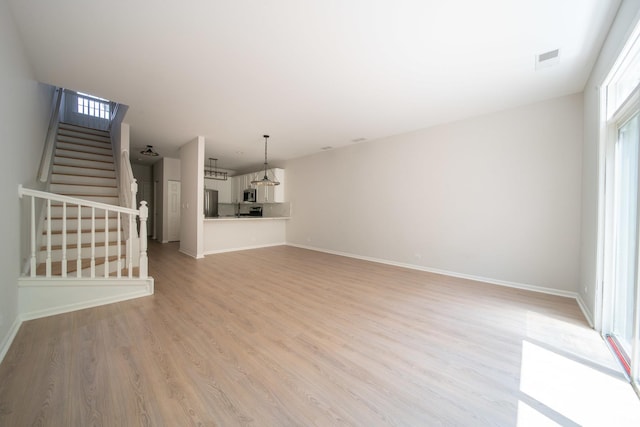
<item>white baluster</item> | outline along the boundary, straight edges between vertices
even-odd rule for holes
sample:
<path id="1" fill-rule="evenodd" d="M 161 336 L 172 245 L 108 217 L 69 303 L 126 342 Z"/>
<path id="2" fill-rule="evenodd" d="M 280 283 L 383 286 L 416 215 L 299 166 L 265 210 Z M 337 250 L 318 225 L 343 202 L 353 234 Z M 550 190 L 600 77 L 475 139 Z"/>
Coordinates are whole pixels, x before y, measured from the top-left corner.
<path id="1" fill-rule="evenodd" d="M 105 239 L 104 246 L 105 250 L 104 261 L 104 277 L 107 278 L 109 277 L 109 246 L 108 248 L 109 242 L 109 210 L 105 210 L 105 226 L 104 233 Z"/>
<path id="2" fill-rule="evenodd" d="M 61 269 L 61 273 L 62 277 L 67 277 L 67 225 L 66 206 L 66 202 L 63 202 L 62 211 L 62 252 Z"/>
<path id="3" fill-rule="evenodd" d="M 82 234 L 81 223 L 81 217 L 82 207 L 79 203 L 77 206 L 77 241 L 76 246 L 77 250 L 76 271 L 76 275 L 79 279 L 82 275 L 82 261 L 81 257 L 82 251 L 82 245 L 81 238 Z"/>
<path id="4" fill-rule="evenodd" d="M 122 257 L 121 250 L 121 213 L 117 211 L 117 228 L 116 232 L 117 236 L 116 243 L 117 241 L 117 277 L 121 279 L 122 262 L 121 255 Z"/>
<path id="5" fill-rule="evenodd" d="M 36 274 L 37 261 L 36 256 L 36 237 L 35 214 L 35 198 L 33 195 L 31 198 L 31 216 L 30 220 L 31 222 L 30 226 L 31 230 L 31 247 L 30 270 L 30 276 L 35 278 Z"/>
<path id="6" fill-rule="evenodd" d="M 95 279 L 95 207 L 91 207 L 91 248 L 90 271 L 90 277 Z"/>
<path id="7" fill-rule="evenodd" d="M 132 279 L 133 269 L 133 255 L 132 251 L 133 237 L 133 214 L 127 214 L 129 219 L 129 232 L 128 241 L 129 243 L 127 247 L 128 253 L 128 277 Z"/>
<path id="8" fill-rule="evenodd" d="M 47 227 L 46 250 L 47 252 L 46 257 L 46 277 L 51 277 L 51 200 L 47 198 Z"/>
<path id="9" fill-rule="evenodd" d="M 140 208 L 140 228 L 139 235 L 140 247 L 139 278 L 147 278 L 148 274 L 147 242 L 147 225 L 148 209 L 146 201 L 142 201 Z"/>

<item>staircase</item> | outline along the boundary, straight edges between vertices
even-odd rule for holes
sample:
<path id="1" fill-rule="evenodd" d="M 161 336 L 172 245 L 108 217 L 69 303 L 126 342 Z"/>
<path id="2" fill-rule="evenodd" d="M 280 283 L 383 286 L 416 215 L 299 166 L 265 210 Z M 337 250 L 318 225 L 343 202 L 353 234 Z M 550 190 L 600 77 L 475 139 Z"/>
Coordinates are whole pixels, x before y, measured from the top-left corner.
<path id="1" fill-rule="evenodd" d="M 148 217 L 148 209 L 145 200 L 136 205 L 137 184 L 129 160 L 129 126 L 122 122 L 127 107 L 57 87 L 51 102 L 52 112 L 45 140 L 36 183 L 38 187 L 47 186 L 47 191 L 18 185 L 24 246 L 20 248 L 22 276 L 18 279 L 18 310 L 21 321 L 152 295 L 155 281 L 148 274 L 146 221 Z M 95 127 L 115 129 L 114 139 L 119 141 L 117 154 L 113 151 L 110 133 L 82 126 L 96 124 L 96 120 L 103 121 Z M 96 116 L 96 108 L 79 109 L 88 102 L 93 107 L 108 103 L 110 107 L 103 110 L 114 112 L 110 117 Z"/>
<path id="2" fill-rule="evenodd" d="M 46 275 L 47 242 L 46 235 L 49 225 L 51 229 L 51 276 L 62 275 L 63 244 L 66 245 L 66 273 L 76 273 L 79 267 L 83 277 L 90 277 L 90 259 L 94 259 L 95 276 L 104 276 L 115 273 L 117 267 L 126 265 L 120 255 L 125 253 L 124 242 L 115 212 L 106 213 L 103 209 L 82 208 L 78 219 L 78 206 L 64 206 L 59 202 L 52 202 L 50 212 L 45 213 L 42 243 L 39 249 L 37 275 Z M 111 140 L 108 132 L 64 123 L 59 123 L 49 191 L 61 195 L 113 205 L 119 205 L 119 198 Z M 63 237 L 63 209 L 68 219 L 66 226 L 66 236 Z M 104 231 L 91 234 L 93 213 L 93 229 Z M 78 251 L 81 252 L 82 261 L 78 263 Z M 109 265 L 107 274 L 105 274 L 105 264 Z M 118 240 L 122 247 L 118 251 Z M 78 235 L 81 242 L 78 247 Z"/>
<path id="3" fill-rule="evenodd" d="M 114 159 L 109 132 L 96 130 L 63 123 L 60 123 L 59 127 L 51 180 L 50 191 L 56 193 L 115 205 L 119 205 L 119 199 L 115 171 Z"/>

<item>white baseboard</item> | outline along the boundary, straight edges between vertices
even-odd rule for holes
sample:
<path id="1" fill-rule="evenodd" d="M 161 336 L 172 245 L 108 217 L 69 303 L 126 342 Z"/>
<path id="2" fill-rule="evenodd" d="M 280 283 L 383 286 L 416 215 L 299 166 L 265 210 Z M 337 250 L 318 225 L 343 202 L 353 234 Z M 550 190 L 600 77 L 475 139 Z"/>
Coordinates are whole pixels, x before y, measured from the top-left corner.
<path id="1" fill-rule="evenodd" d="M 288 245 L 284 242 L 277 243 L 272 243 L 260 245 L 247 246 L 230 248 L 216 250 L 206 251 L 204 253 L 205 256 L 214 254 L 230 252 L 246 250 L 263 248 L 270 247 Z"/>
<path id="2" fill-rule="evenodd" d="M 576 300 L 583 314 L 590 326 L 590 327 L 595 329 L 595 324 L 593 314 L 589 308 L 587 306 L 582 298 L 582 297 L 579 293 L 576 298 Z"/>
<path id="3" fill-rule="evenodd" d="M 51 279 L 46 281 L 39 279 L 19 278 L 19 308 L 20 312 L 0 345 L 0 363 L 3 361 L 18 332 L 22 322 L 44 317 L 128 300 L 154 294 L 154 279 L 150 277 L 146 279 L 120 280 L 116 282 L 109 279 L 79 280 Z M 77 293 L 84 288 L 92 292 L 99 289 L 106 290 L 107 295 L 98 298 L 84 297 Z M 70 294 L 76 294 L 76 301 L 70 303 L 58 302 Z M 37 298 L 33 298 L 33 294 L 37 294 Z"/>
<path id="4" fill-rule="evenodd" d="M 102 279 L 86 280 L 67 280 L 47 281 L 22 278 L 19 281 L 19 303 L 20 319 L 24 321 L 118 302 L 140 297 L 154 295 L 154 278 L 125 280 Z"/>
<path id="5" fill-rule="evenodd" d="M 6 336 L 2 342 L 0 346 L 0 362 L 1 364 L 15 338 L 17 334 L 22 323 L 22 319 L 18 316 L 14 321 Z"/>
<path id="6" fill-rule="evenodd" d="M 204 258 L 204 254 L 202 255 L 198 255 L 197 253 L 193 253 L 190 251 L 181 248 L 178 249 L 179 252 L 188 256 L 196 259 L 200 259 Z"/>
<path id="7" fill-rule="evenodd" d="M 495 279 L 443 270 L 382 259 L 364 256 L 314 247 L 310 246 L 287 243 L 288 246 L 295 247 L 347 257 L 389 265 L 443 275 L 453 277 L 471 280 L 491 284 L 553 295 L 570 298 L 577 299 L 577 293 L 568 291 L 557 290 L 557 289 Z"/>

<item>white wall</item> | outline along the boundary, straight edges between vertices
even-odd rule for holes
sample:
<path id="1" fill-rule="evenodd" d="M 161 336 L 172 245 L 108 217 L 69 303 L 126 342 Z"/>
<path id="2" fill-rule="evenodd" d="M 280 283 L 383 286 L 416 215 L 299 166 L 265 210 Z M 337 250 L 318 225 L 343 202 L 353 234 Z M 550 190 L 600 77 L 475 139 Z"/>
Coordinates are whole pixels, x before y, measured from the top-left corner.
<path id="1" fill-rule="evenodd" d="M 19 184 L 30 186 L 35 185 L 37 170 L 42 153 L 50 112 L 52 88 L 35 81 L 31 68 L 26 58 L 6 0 L 0 0 L 0 142 L 3 152 L 0 158 L 0 198 L 3 208 L 0 224 L 0 234 L 4 243 L 0 246 L 0 359 L 17 327 L 18 305 L 17 281 L 22 263 L 21 256 L 21 230 L 20 205 L 16 190 Z"/>
<path id="2" fill-rule="evenodd" d="M 206 255 L 224 252 L 271 246 L 281 245 L 285 244 L 286 228 L 287 219 L 265 219 L 263 218 L 257 219 L 244 218 L 227 220 L 223 219 L 210 219 L 204 220 L 203 235 L 203 250 Z"/>
<path id="3" fill-rule="evenodd" d="M 156 184 L 157 209 L 156 216 L 156 224 L 157 240 L 166 244 L 168 233 L 168 220 L 167 222 L 169 208 L 167 195 L 168 195 L 168 180 L 180 181 L 181 177 L 180 166 L 180 160 L 172 158 L 164 158 L 153 164 L 153 179 Z"/>
<path id="4" fill-rule="evenodd" d="M 599 114 L 599 87 L 603 82 L 630 34 L 640 17 L 640 0 L 626 0 L 623 1 L 587 83 L 584 90 L 584 139 L 582 165 L 582 173 L 583 191 L 582 195 L 581 262 L 579 296 L 592 324 L 594 320 L 597 286 L 596 270 L 597 266 L 598 214 L 599 175 L 598 156 L 600 119 Z"/>
<path id="5" fill-rule="evenodd" d="M 287 228 L 287 242 L 327 250 L 487 279 L 546 290 L 569 295 L 577 291 L 580 219 L 582 116 L 582 94 L 577 94 L 540 103 L 376 141 L 351 146 L 291 161 L 286 164 L 288 196 L 292 204 L 292 217 Z"/>
<path id="6" fill-rule="evenodd" d="M 180 244 L 180 251 L 198 259 L 204 257 L 203 242 L 203 228 L 204 214 L 203 210 L 204 178 L 204 160 L 205 142 L 204 137 L 198 137 L 180 148 L 181 192 Z"/>

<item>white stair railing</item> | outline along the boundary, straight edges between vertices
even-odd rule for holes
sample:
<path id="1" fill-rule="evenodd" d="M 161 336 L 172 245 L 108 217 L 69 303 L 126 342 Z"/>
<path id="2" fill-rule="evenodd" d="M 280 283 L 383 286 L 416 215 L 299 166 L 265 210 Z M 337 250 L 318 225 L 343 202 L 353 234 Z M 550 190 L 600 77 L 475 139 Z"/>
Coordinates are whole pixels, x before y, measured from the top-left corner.
<path id="1" fill-rule="evenodd" d="M 123 278 L 122 269 L 127 268 L 127 278 L 139 278 L 144 279 L 148 277 L 147 240 L 147 225 L 148 209 L 146 201 L 142 201 L 139 209 L 117 206 L 30 189 L 19 186 L 19 198 L 30 197 L 29 219 L 30 245 L 30 277 L 40 276 L 84 279 L 96 277 L 98 260 L 97 249 L 103 246 L 103 274 L 106 279 L 113 274 L 118 278 Z M 36 216 L 36 199 L 42 199 L 45 204 L 47 226 L 43 234 L 44 242 L 38 243 Z M 68 271 L 69 255 L 69 234 L 75 234 L 76 266 L 75 276 L 71 276 Z M 60 233 L 60 269 L 54 275 L 53 264 L 53 236 Z M 52 228 L 52 207 L 61 209 L 62 230 L 54 232 Z M 114 218 L 116 223 L 115 238 L 116 250 L 112 253 L 110 247 L 110 222 Z M 44 274 L 38 274 L 38 254 L 43 247 L 44 252 Z M 96 223 L 98 213 L 104 213 L 104 227 L 98 227 Z M 83 229 L 83 210 L 91 216 L 84 221 L 90 223 L 90 229 Z M 77 208 L 77 215 L 68 215 L 69 208 Z M 123 236 L 122 227 L 125 223 L 127 229 L 124 233 L 127 242 L 122 241 Z M 136 218 L 139 218 L 140 231 L 136 234 Z M 131 247 L 140 247 L 135 253 L 129 253 Z M 72 221 L 77 221 L 75 228 L 68 225 Z M 99 243 L 97 237 L 104 236 L 104 242 Z M 122 254 L 122 246 L 125 242 L 127 250 Z M 138 267 L 138 275 L 134 276 L 134 267 Z M 140 241 L 136 246 L 130 243 L 135 241 Z"/>
<path id="2" fill-rule="evenodd" d="M 136 205 L 137 189 L 137 181 L 133 174 L 129 157 L 129 153 L 126 149 L 121 152 L 120 167 L 120 201 L 122 206 L 124 206 L 135 209 Z"/>

